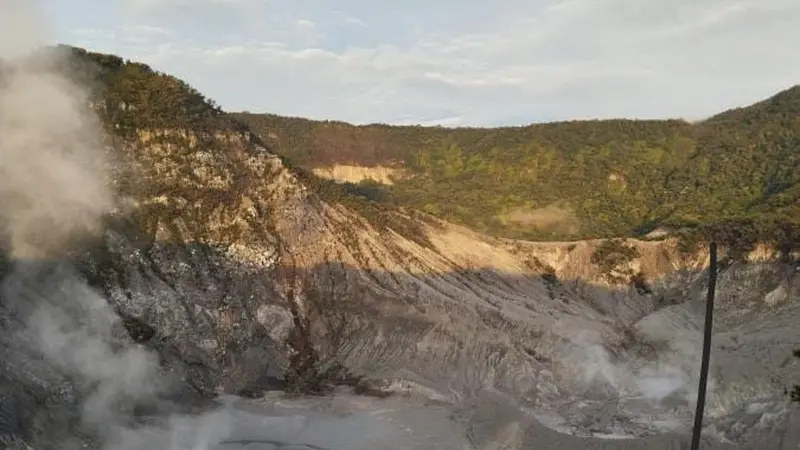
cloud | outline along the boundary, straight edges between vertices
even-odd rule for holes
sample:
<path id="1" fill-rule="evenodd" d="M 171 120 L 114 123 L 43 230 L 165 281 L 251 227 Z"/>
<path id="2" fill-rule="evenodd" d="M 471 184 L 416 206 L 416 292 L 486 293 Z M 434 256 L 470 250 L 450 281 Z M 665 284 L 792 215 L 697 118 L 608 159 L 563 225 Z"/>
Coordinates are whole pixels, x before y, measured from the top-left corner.
<path id="1" fill-rule="evenodd" d="M 316 25 L 312 21 L 304 19 L 301 19 L 296 21 L 296 26 L 301 29 L 307 30 L 311 30 L 312 31 L 316 29 Z"/>
<path id="2" fill-rule="evenodd" d="M 368 25 L 362 20 L 358 18 L 354 17 L 345 17 L 345 19 L 344 19 L 346 23 L 363 27 L 368 27 Z"/>
<path id="3" fill-rule="evenodd" d="M 123 3 L 127 6 L 129 11 L 133 11 L 143 13 L 163 12 L 166 10 L 175 8 L 186 9 L 203 9 L 209 6 L 220 6 L 232 8 L 248 8 L 258 4 L 263 3 L 259 0 L 124 0 Z"/>
<path id="4" fill-rule="evenodd" d="M 407 122 L 409 117 L 447 119 L 447 123 L 488 125 L 586 117 L 670 117 L 701 118 L 729 107 L 748 104 L 800 81 L 800 64 L 794 43 L 800 41 L 800 3 L 787 0 L 667 0 L 653 3 L 628 0 L 552 0 L 534 5 L 520 0 L 511 0 L 496 8 L 467 3 L 454 10 L 454 1 L 433 5 L 417 0 L 381 9 L 360 0 L 348 0 L 332 12 L 317 0 L 300 3 L 247 0 L 235 4 L 263 7 L 271 26 L 239 33 L 230 25 L 219 25 L 212 31 L 182 29 L 169 40 L 153 38 L 149 46 L 133 46 L 122 39 L 99 44 L 99 48 L 134 57 L 186 79 L 230 110 L 247 110 L 365 122 Z M 195 14 L 208 14 L 214 3 L 233 0 L 204 0 L 192 3 Z M 170 0 L 169 4 L 184 5 L 180 0 Z"/>
<path id="5" fill-rule="evenodd" d="M 313 21 L 305 19 L 300 19 L 295 22 L 295 31 L 297 35 L 298 42 L 305 46 L 311 46 L 316 44 L 326 37 L 318 28 L 316 24 Z"/>

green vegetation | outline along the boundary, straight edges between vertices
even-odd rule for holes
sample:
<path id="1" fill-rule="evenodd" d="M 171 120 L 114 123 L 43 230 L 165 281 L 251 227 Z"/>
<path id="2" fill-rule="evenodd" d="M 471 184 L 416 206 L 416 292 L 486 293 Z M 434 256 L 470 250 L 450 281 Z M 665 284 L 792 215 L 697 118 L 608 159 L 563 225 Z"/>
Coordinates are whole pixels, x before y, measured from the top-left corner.
<path id="1" fill-rule="evenodd" d="M 339 122 L 322 122 L 271 115 L 235 114 L 231 116 L 246 123 L 288 159 L 307 169 L 338 164 L 402 167 L 412 175 L 389 186 L 370 186 L 370 199 L 415 209 L 498 236 L 539 240 L 642 236 L 661 227 L 669 230 L 722 228 L 733 223 L 800 224 L 800 85 L 750 107 L 731 110 L 695 125 L 676 120 L 654 121 L 616 120 L 564 122 L 523 127 L 447 129 L 438 127 L 372 125 L 354 126 Z"/>
<path id="2" fill-rule="evenodd" d="M 155 136 L 161 140 L 185 140 L 190 132 L 208 152 L 227 148 L 219 133 L 236 133 L 279 154 L 294 173 L 327 201 L 355 209 L 380 230 L 391 228 L 406 235 L 419 237 L 415 209 L 497 236 L 541 240 L 643 236 L 659 228 L 679 233 L 687 250 L 711 236 L 743 251 L 756 240 L 770 242 L 783 249 L 796 245 L 800 210 L 800 85 L 752 106 L 728 111 L 696 124 L 676 120 L 654 121 L 618 120 L 577 121 L 491 129 L 377 125 L 359 126 L 269 115 L 224 114 L 217 105 L 185 82 L 141 64 L 64 45 L 42 51 L 56 53 L 59 68 L 81 83 L 91 87 L 90 100 L 110 135 L 127 140 L 141 130 L 185 130 L 187 134 Z M 372 181 L 338 184 L 317 178 L 309 170 L 334 164 L 398 167 L 410 174 L 389 187 Z M 171 187 L 152 179 L 118 176 L 119 189 L 131 192 L 147 189 L 150 196 L 170 192 Z M 205 203 L 236 200 L 234 190 Z M 28 64 L 54 64 L 52 59 L 33 56 Z M 220 155 L 216 164 L 237 164 Z M 184 193 L 189 199 L 214 193 Z M 187 166 L 186 177 L 194 176 Z M 173 158 L 188 157 L 177 152 Z M 0 67 L 0 73 L 14 68 Z"/>
<path id="3" fill-rule="evenodd" d="M 621 239 L 609 239 L 601 242 L 594 250 L 590 258 L 591 263 L 599 267 L 603 275 L 611 282 L 618 282 L 631 279 L 634 275 L 630 268 L 625 267 L 631 262 L 640 256 L 638 249 Z"/>
<path id="4" fill-rule="evenodd" d="M 118 56 L 91 52 L 71 46 L 60 45 L 55 47 L 47 47 L 28 58 L 28 65 L 33 68 L 56 69 L 80 85 L 90 88 L 89 99 L 105 125 L 115 134 L 122 135 L 140 129 L 153 129 L 182 128 L 197 131 L 211 131 L 233 127 L 234 122 L 225 117 L 220 107 L 212 100 L 207 98 L 187 83 L 177 78 L 154 70 L 145 64 L 124 60 Z"/>

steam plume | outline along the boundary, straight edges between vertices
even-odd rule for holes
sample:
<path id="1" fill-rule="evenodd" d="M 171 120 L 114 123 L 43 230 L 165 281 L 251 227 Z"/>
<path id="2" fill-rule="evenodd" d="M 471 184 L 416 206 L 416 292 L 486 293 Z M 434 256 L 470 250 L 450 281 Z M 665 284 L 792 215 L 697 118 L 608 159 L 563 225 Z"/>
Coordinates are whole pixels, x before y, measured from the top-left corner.
<path id="1" fill-rule="evenodd" d="M 0 225 L 8 254 L 15 264 L 0 286 L 1 299 L 22 314 L 27 342 L 31 342 L 49 363 L 70 375 L 86 394 L 81 415 L 84 425 L 98 433 L 107 450 L 131 450 L 143 448 L 204 449 L 215 442 L 214 436 L 225 433 L 227 423 L 217 414 L 190 418 L 173 417 L 167 425 L 134 428 L 130 406 L 152 399 L 168 386 L 159 382 L 159 367 L 154 354 L 142 348 L 121 345 L 114 335 L 120 320 L 105 299 L 89 287 L 77 271 L 62 257 L 79 236 L 99 232 L 102 216 L 112 208 L 112 194 L 105 186 L 103 151 L 96 119 L 89 109 L 86 93 L 53 70 L 43 69 L 41 58 L 56 58 L 55 53 L 39 55 L 35 69 L 24 56 L 41 44 L 41 23 L 29 0 L 5 0 L 0 7 L 0 61 L 4 61 L 0 78 Z M 201 424 L 205 433 L 197 432 Z"/>
<path id="2" fill-rule="evenodd" d="M 697 391 L 696 368 L 698 364 L 699 355 L 694 334 L 690 332 L 691 337 L 685 337 L 678 333 L 671 339 L 666 347 L 660 350 L 655 358 L 641 359 L 629 353 L 625 358 L 613 358 L 600 334 L 577 330 L 564 354 L 564 360 L 571 369 L 573 378 L 588 389 L 595 389 L 599 386 L 607 388 L 605 394 L 622 400 L 629 399 L 638 399 L 645 400 L 655 406 L 668 399 L 682 403 L 684 412 L 688 414 L 696 399 Z M 713 394 L 715 386 L 713 378 L 709 383 L 709 393 Z M 665 406 L 663 411 L 670 411 L 674 406 Z"/>

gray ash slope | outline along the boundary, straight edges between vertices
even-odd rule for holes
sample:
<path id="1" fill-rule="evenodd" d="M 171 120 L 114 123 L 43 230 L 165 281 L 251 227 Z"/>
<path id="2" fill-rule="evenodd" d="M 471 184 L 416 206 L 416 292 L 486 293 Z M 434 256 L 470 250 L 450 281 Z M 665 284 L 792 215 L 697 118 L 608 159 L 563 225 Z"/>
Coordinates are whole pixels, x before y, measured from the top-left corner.
<path id="1" fill-rule="evenodd" d="M 102 176 L 110 207 L 89 207 L 70 189 L 44 190 L 23 184 L 1 184 L 7 240 L 0 297 L 0 442 L 10 448 L 67 448 L 87 444 L 109 449 L 168 447 L 222 420 L 209 411 L 217 394 L 273 399 L 277 389 L 302 394 L 282 401 L 304 403 L 310 412 L 316 402 L 348 401 L 368 410 L 416 408 L 420 415 L 441 411 L 442 428 L 427 430 L 430 442 L 403 442 L 387 430 L 385 448 L 430 448 L 438 436 L 458 434 L 440 448 L 669 449 L 685 444 L 699 364 L 701 311 L 705 284 L 704 255 L 682 256 L 671 242 L 633 242 L 641 255 L 628 269 L 646 274 L 649 290 L 608 284 L 589 258 L 597 242 L 537 244 L 494 239 L 429 218 L 362 205 L 355 211 L 350 200 L 320 193 L 318 180 L 291 168 L 244 128 L 217 117 L 209 104 L 201 112 L 202 120 L 165 123 L 152 103 L 144 116 L 139 94 L 149 85 L 133 83 L 92 93 L 91 102 L 111 136 L 96 148 L 110 159 L 106 168 L 77 173 L 83 177 Z M 708 425 L 709 448 L 793 448 L 800 440 L 793 432 L 797 414 L 784 392 L 800 375 L 791 354 L 797 343 L 798 266 L 764 251 L 721 272 Z M 168 77 L 122 63 L 112 57 L 75 52 L 69 58 L 88 58 L 101 66 L 92 76 L 105 82 L 126 71 L 162 90 L 181 85 Z M 35 215 L 20 228 L 16 196 L 57 195 L 74 213 Z M 81 239 L 63 226 L 94 213 L 100 227 Z M 248 433 L 243 417 L 230 428 L 207 437 L 207 449 L 224 436 Z M 366 397 L 325 397 L 333 385 L 348 385 Z M 26 123 L 55 142 L 64 138 L 33 116 Z M 4 165 L 30 144 L 3 141 Z M 329 425 L 336 435 L 363 433 L 363 423 Z M 65 180 L 42 163 L 39 181 Z M 26 232 L 45 223 L 57 229 L 44 237 Z M 404 413 L 389 421 L 425 426 Z M 72 155 L 89 144 L 81 138 L 66 150 Z M 172 418 L 169 426 L 152 425 L 159 416 Z M 31 253 L 29 246 L 45 245 L 47 251 Z M 55 120 L 66 121 L 78 108 Z M 253 399 L 265 409 L 273 403 Z"/>

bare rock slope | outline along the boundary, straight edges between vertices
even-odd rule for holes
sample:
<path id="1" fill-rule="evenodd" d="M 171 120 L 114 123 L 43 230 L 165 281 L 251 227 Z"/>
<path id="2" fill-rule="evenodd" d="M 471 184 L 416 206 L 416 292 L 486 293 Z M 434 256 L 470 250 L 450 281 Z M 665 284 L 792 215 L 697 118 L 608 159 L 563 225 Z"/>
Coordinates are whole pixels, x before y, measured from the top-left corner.
<path id="1" fill-rule="evenodd" d="M 493 239 L 428 217 L 380 210 L 380 221 L 336 203 L 323 201 L 301 178 L 246 131 L 202 136 L 177 130 L 151 130 L 126 143 L 115 143 L 119 168 L 108 177 L 116 186 L 116 212 L 109 217 L 102 237 L 80 247 L 63 261 L 36 262 L 31 289 L 47 285 L 62 293 L 64 280 L 93 287 L 118 318 L 107 330 L 114 348 L 145 348 L 158 355 L 160 366 L 178 381 L 180 398 L 208 398 L 222 393 L 256 397 L 275 389 L 323 393 L 331 384 L 352 384 L 360 392 L 402 393 L 421 403 L 448 405 L 464 425 L 473 448 L 674 448 L 685 439 L 699 365 L 701 312 L 706 280 L 704 255 L 681 256 L 672 242 L 631 242 L 642 256 L 628 263 L 623 273 L 641 274 L 638 283 L 608 284 L 606 274 L 590 260 L 598 242 L 534 243 Z M 796 416 L 783 392 L 799 374 L 791 353 L 800 333 L 796 329 L 798 273 L 794 265 L 776 262 L 771 255 L 753 255 L 753 261 L 725 268 L 721 275 L 709 416 L 711 445 L 774 448 L 792 443 L 787 422 Z M 60 430 L 79 428 L 81 418 L 72 414 L 92 389 L 68 363 L 54 371 L 38 355 L 42 350 L 23 345 L 25 328 L 15 317 L 27 315 L 19 289 L 7 284 L 2 294 L 0 357 L 0 441 L 55 449 Z M 9 260 L 7 274 L 31 262 Z M 47 413 L 31 404 L 52 404 L 60 413 Z M 164 405 L 157 395 L 145 403 L 156 410 Z M 622 441 L 600 437 L 641 437 Z"/>

